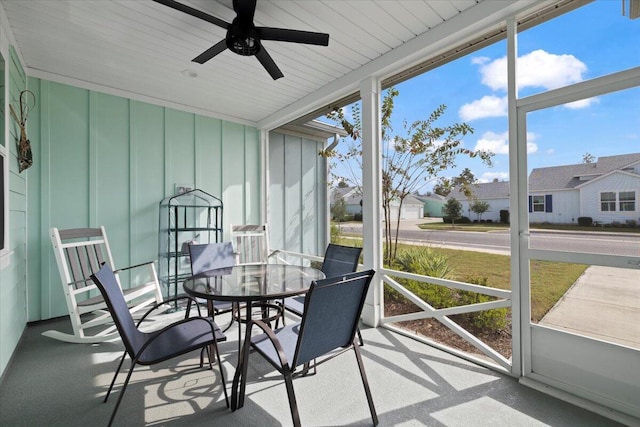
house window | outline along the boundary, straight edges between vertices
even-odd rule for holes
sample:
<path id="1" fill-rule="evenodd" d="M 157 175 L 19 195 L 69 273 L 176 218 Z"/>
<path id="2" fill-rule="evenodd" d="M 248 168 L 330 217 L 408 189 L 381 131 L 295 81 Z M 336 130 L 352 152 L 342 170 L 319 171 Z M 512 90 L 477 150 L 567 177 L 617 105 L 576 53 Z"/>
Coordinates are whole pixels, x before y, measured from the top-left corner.
<path id="1" fill-rule="evenodd" d="M 604 192 L 602 193 L 601 194 L 601 211 L 605 212 L 606 211 L 615 211 L 616 209 L 616 193 L 614 192 Z"/>
<path id="2" fill-rule="evenodd" d="M 537 196 L 532 196 L 533 212 L 545 212 L 545 198 L 542 194 Z"/>
<path id="3" fill-rule="evenodd" d="M 619 193 L 619 211 L 635 211 L 635 191 L 624 191 Z"/>

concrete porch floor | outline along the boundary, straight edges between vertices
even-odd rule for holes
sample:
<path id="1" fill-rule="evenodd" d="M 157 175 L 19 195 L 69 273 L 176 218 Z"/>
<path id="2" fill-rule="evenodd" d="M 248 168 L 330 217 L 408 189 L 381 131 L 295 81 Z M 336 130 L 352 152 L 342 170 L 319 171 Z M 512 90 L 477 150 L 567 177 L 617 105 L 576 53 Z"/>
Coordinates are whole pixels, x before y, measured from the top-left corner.
<path id="1" fill-rule="evenodd" d="M 553 426 L 612 427 L 620 424 L 521 385 L 513 378 L 466 361 L 385 329 L 364 328 L 362 332 L 366 343 L 362 350 L 365 365 L 381 426 Z M 29 325 L 0 384 L 0 426 L 73 426 L 106 425 L 119 393 L 124 374 L 119 375 L 114 392 L 107 403 L 102 402 L 123 347 L 119 341 L 92 345 L 63 343 L 39 335 L 46 329 L 69 330 L 69 321 L 64 319 Z M 137 367 L 113 425 L 126 426 L 158 425 L 193 426 L 289 426 L 291 419 L 283 381 L 264 360 L 254 354 L 250 357 L 249 380 L 245 407 L 235 412 L 226 409 L 218 372 L 198 368 L 199 352 L 194 352 L 180 359 L 151 367 Z M 372 425 L 353 352 L 349 352 L 320 366 L 317 375 L 293 380 L 303 426 Z M 229 340 L 220 346 L 229 390 L 237 355 L 237 331 L 234 326 L 227 333 Z"/>

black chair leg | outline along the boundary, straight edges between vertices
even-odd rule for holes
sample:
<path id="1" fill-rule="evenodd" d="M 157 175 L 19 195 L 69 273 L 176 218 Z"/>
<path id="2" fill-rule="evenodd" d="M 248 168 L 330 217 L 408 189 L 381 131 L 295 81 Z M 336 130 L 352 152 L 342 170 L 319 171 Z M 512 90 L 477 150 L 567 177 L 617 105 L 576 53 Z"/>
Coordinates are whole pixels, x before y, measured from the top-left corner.
<path id="1" fill-rule="evenodd" d="M 111 383 L 104 400 L 103 402 L 106 403 L 114 385 L 118 374 L 122 366 L 127 353 L 126 354 L 126 350 L 120 360 L 119 364 L 116 370 L 112 379 Z"/>
<path id="2" fill-rule="evenodd" d="M 294 427 L 300 427 L 301 425 L 295 394 L 293 387 L 293 381 L 291 372 L 283 373 L 285 384 L 287 391 L 288 399 Z"/>
<path id="3" fill-rule="evenodd" d="M 135 366 L 135 361 L 132 361 L 132 364 L 130 369 L 128 373 L 122 389 L 119 395 L 108 424 L 109 427 L 112 425 L 114 419 L 120 404 L 124 395 L 134 368 Z"/>
<path id="4" fill-rule="evenodd" d="M 217 343 L 214 342 L 214 349 L 220 373 L 221 381 L 224 394 L 225 398 L 225 401 L 227 408 L 230 408 L 229 396 L 226 387 L 226 383 L 225 379 L 219 351 L 218 348 Z M 211 356 L 209 353 L 209 364 L 212 371 L 213 369 L 211 362 Z"/>
<path id="5" fill-rule="evenodd" d="M 360 329 L 358 327 L 357 332 L 357 334 L 359 342 L 359 344 L 361 347 L 364 346 L 364 342 L 362 337 Z"/>
<path id="6" fill-rule="evenodd" d="M 365 391 L 366 396 L 374 426 L 378 426 L 378 419 L 374 404 L 368 382 L 359 348 L 357 345 L 353 345 L 354 353 L 355 351 L 358 366 Z"/>

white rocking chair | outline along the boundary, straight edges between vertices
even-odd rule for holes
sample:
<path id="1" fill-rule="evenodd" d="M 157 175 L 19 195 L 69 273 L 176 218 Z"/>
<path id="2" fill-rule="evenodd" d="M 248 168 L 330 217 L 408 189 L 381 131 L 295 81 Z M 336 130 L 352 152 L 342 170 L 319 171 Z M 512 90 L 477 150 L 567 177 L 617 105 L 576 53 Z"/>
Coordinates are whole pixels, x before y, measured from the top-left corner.
<path id="1" fill-rule="evenodd" d="M 89 277 L 98 271 L 104 262 L 114 265 L 104 226 L 97 228 L 83 228 L 63 230 L 53 227 L 50 234 L 73 330 L 72 334 L 54 330 L 44 331 L 42 335 L 62 341 L 74 343 L 95 343 L 120 338 L 115 326 L 104 326 L 112 321 L 106 305 L 96 286 Z M 154 263 L 150 262 L 116 270 L 115 274 L 128 270 L 146 267 L 145 283 L 138 286 L 122 289 L 132 314 L 141 314 L 152 305 L 162 303 L 162 295 Z M 118 283 L 122 287 L 119 276 Z"/>

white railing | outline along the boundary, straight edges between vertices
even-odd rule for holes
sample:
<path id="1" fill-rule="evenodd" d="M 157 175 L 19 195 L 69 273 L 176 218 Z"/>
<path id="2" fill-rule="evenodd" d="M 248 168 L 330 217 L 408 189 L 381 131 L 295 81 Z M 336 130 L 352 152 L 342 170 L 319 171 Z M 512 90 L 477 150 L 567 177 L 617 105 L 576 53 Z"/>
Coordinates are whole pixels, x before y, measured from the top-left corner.
<path id="1" fill-rule="evenodd" d="M 512 304 L 512 294 L 510 290 L 501 289 L 409 273 L 385 268 L 379 272 L 383 281 L 402 295 L 421 310 L 417 312 L 387 317 L 383 315 L 380 321 L 382 326 L 398 331 L 400 329 L 390 325 L 397 322 L 434 318 L 472 345 L 509 373 L 511 369 L 511 361 L 480 340 L 448 317 L 453 315 L 478 312 L 498 308 L 510 308 Z M 443 286 L 448 288 L 473 292 L 497 298 L 493 301 L 437 309 L 432 306 L 397 282 L 393 277 L 406 279 Z M 274 250 L 269 257 L 284 264 L 295 264 L 291 258 L 298 260 L 298 264 L 307 264 L 312 261 L 322 262 L 324 257 L 283 250 Z M 425 342 L 436 347 L 452 350 L 446 344 L 438 343 L 425 337 Z M 474 359 L 464 352 L 464 357 Z M 457 355 L 462 355 L 459 351 L 454 351 Z"/>
<path id="2" fill-rule="evenodd" d="M 478 285 L 409 273 L 387 269 L 382 269 L 380 273 L 383 281 L 418 307 L 422 311 L 387 317 L 382 316 L 381 325 L 386 326 L 396 322 L 434 318 L 469 343 L 509 372 L 511 368 L 511 361 L 480 340 L 448 317 L 452 315 L 477 312 L 499 308 L 508 308 L 512 306 L 511 291 Z M 452 289 L 468 291 L 494 297 L 499 299 L 492 301 L 438 309 L 432 306 L 397 282 L 391 276 L 442 286 Z M 432 340 L 428 343 L 441 347 Z"/>

